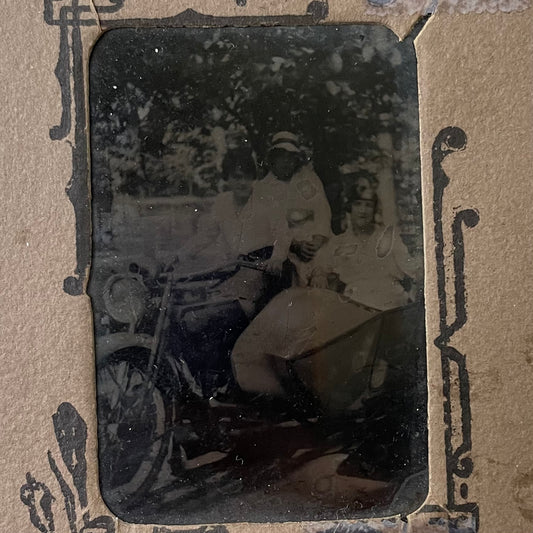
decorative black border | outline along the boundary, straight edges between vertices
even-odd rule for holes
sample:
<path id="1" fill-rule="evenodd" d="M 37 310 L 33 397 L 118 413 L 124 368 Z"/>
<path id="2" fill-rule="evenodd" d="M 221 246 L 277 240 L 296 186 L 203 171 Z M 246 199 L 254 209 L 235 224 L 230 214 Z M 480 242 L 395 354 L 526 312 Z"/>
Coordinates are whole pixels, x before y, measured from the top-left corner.
<path id="1" fill-rule="evenodd" d="M 36 480 L 29 471 L 26 475 L 26 483 L 20 488 L 20 498 L 23 504 L 28 507 L 30 520 L 34 527 L 42 533 L 55 533 L 59 521 L 57 513 L 59 509 L 65 513 L 70 533 L 93 533 L 98 530 L 102 533 L 115 533 L 115 519 L 105 514 L 92 519 L 88 506 L 87 489 L 87 470 L 86 453 L 87 427 L 85 422 L 74 407 L 69 403 L 62 403 L 52 418 L 57 442 L 63 465 L 60 469 L 55 457 L 56 455 L 49 450 L 47 454 L 49 466 L 60 489 L 61 494 L 60 503 L 55 503 L 58 499 L 46 484 Z M 69 472 L 67 477 L 63 472 L 64 467 Z"/>
<path id="2" fill-rule="evenodd" d="M 471 208 L 456 212 L 452 224 L 453 290 L 447 291 L 444 229 L 442 221 L 444 192 L 450 181 L 442 167 L 443 160 L 452 153 L 464 150 L 467 144 L 467 136 L 460 127 L 446 127 L 439 132 L 432 146 L 432 163 L 434 192 L 433 203 L 434 226 L 439 308 L 439 324 L 440 334 L 433 342 L 440 349 L 443 379 L 446 465 L 447 475 L 447 509 L 453 512 L 469 513 L 476 517 L 476 523 L 480 523 L 478 505 L 468 501 L 469 491 L 467 480 L 473 472 L 473 462 L 470 455 L 472 447 L 471 428 L 470 393 L 469 378 L 466 363 L 466 357 L 450 344 L 452 336 L 466 324 L 467 318 L 465 278 L 465 254 L 463 232 L 463 225 L 468 228 L 474 228 L 479 222 L 479 213 Z M 452 392 L 453 387 L 458 387 L 460 411 L 453 413 Z M 447 304 L 447 294 L 453 294 L 455 309 L 450 313 Z M 459 445 L 454 447 L 452 435 L 461 441 Z M 454 367 L 459 381 L 451 378 Z"/>
<path id="3" fill-rule="evenodd" d="M 479 512 L 477 504 L 468 501 L 468 479 L 473 472 L 471 430 L 471 416 L 469 402 L 470 388 L 465 356 L 450 344 L 452 336 L 465 325 L 467 318 L 465 280 L 465 253 L 463 235 L 463 225 L 471 229 L 479 223 L 479 215 L 475 210 L 467 209 L 456 212 L 452 225 L 453 291 L 447 287 L 445 252 L 445 235 L 442 222 L 444 192 L 450 180 L 442 168 L 443 159 L 450 154 L 465 149 L 467 140 L 465 132 L 457 127 L 447 127 L 440 131 L 435 139 L 432 150 L 433 183 L 434 187 L 433 207 L 440 324 L 440 333 L 434 342 L 441 352 L 443 380 L 446 466 L 447 472 L 447 501 L 444 509 L 439 506 L 425 506 L 417 512 L 428 516 L 428 524 L 444 521 L 450 526 L 466 523 L 474 524 L 460 531 L 479 531 Z M 74 141 L 72 145 L 72 176 L 65 190 L 75 210 L 77 263 L 73 275 L 64 279 L 64 291 L 71 295 L 82 295 L 91 256 L 91 234 L 87 121 L 82 27 L 97 26 L 104 30 L 121 27 L 247 26 L 274 25 L 307 25 L 319 23 L 328 17 L 328 2 L 313 0 L 308 6 L 305 14 L 261 17 L 219 17 L 204 15 L 189 9 L 175 16 L 161 19 L 104 19 L 105 15 L 116 13 L 124 6 L 124 0 L 107 0 L 107 4 L 80 5 L 80 0 L 71 0 L 69 5 L 62 4 L 57 15 L 54 10 L 57 0 L 44 0 L 44 19 L 47 24 L 60 27 L 59 52 L 55 73 L 61 89 L 62 113 L 60 123 L 50 129 L 50 139 L 59 141 L 70 135 L 74 122 Z M 26 483 L 21 490 L 21 497 L 30 510 L 30 518 L 34 526 L 43 533 L 53 532 L 55 527 L 44 510 L 53 499 L 48 487 L 38 482 L 28 473 Z M 64 495 L 68 488 L 58 477 L 59 470 L 54 468 L 49 451 L 49 462 Z M 110 517 L 99 517 L 100 527 L 112 533 L 114 529 L 109 523 Z M 447 307 L 447 294 L 453 294 L 455 306 L 452 318 Z M 452 402 L 453 387 L 458 387 L 460 410 L 456 409 Z M 74 418 L 78 414 L 70 404 L 62 404 L 58 413 L 66 409 Z M 85 524 L 78 532 L 95 524 L 86 512 L 83 517 Z M 86 496 L 73 479 L 83 506 L 87 505 Z M 41 493 L 41 511 L 35 506 L 35 493 Z M 72 496 L 65 496 L 65 509 L 72 509 Z M 154 533 L 166 533 L 167 528 L 155 528 Z M 247 0 L 236 0 L 237 5 L 244 6 Z M 214 531 L 225 531 L 224 526 L 218 526 Z M 453 446 L 460 434 L 460 445 Z M 458 381 L 452 378 L 453 372 L 458 376 Z M 71 526 L 71 533 L 77 532 Z"/>

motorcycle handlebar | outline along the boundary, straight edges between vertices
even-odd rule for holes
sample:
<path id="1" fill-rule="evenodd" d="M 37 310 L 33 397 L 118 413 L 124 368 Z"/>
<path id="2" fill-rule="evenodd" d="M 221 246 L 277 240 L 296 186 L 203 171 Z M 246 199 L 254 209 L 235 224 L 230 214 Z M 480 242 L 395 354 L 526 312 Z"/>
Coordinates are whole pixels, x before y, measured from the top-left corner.
<path id="1" fill-rule="evenodd" d="M 247 260 L 244 256 L 235 261 L 220 265 L 215 268 L 206 269 L 189 272 L 174 272 L 172 264 L 167 266 L 164 270 L 158 277 L 160 280 L 165 281 L 171 279 L 178 282 L 199 281 L 209 276 L 212 280 L 216 280 L 219 277 L 224 277 L 224 275 L 233 271 L 237 271 L 242 267 L 265 272 L 267 271 L 266 261 L 253 261 Z"/>

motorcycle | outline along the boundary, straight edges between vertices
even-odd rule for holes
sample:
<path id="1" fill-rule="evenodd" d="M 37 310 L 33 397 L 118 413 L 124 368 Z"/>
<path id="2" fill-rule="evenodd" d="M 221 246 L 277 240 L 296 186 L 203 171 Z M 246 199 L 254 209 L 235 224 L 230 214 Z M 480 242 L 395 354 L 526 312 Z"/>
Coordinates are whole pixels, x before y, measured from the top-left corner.
<path id="1" fill-rule="evenodd" d="M 96 305 L 97 400 L 99 431 L 100 478 L 104 491 L 111 492 L 119 487 L 121 494 L 144 494 L 153 485 L 168 452 L 171 435 L 177 433 L 176 424 L 185 403 L 190 411 L 200 404 L 205 395 L 202 385 L 204 378 L 190 359 L 187 365 L 187 353 L 174 348 L 186 337 L 190 338 L 209 325 L 198 326 L 197 315 L 208 310 L 208 317 L 223 315 L 240 308 L 233 297 L 220 297 L 219 287 L 243 268 L 264 272 L 269 249 L 240 257 L 238 261 L 212 269 L 183 273 L 161 271 L 152 276 L 148 271 L 133 263 L 124 271 L 112 274 L 106 281 L 100 294 L 94 283 L 89 291 Z M 240 323 L 247 323 L 245 317 L 240 317 Z M 194 377 L 190 368 L 197 371 Z"/>
<path id="2" fill-rule="evenodd" d="M 191 501 L 201 501 L 210 487 L 219 492 L 235 493 L 272 485 L 331 453 L 338 457 L 334 474 L 342 477 L 370 479 L 383 484 L 376 498 L 368 497 L 365 506 L 380 504 L 393 498 L 395 488 L 426 465 L 425 414 L 426 399 L 424 314 L 422 302 L 382 312 L 348 300 L 331 291 L 315 289 L 287 289 L 274 296 L 250 323 L 234 298 L 221 296 L 220 286 L 243 268 L 264 272 L 265 254 L 252 254 L 219 268 L 188 273 L 160 272 L 152 276 L 135 265 L 108 278 L 103 289 L 107 331 L 96 340 L 100 478 L 103 496 L 110 508 L 124 508 L 132 520 L 146 519 L 133 508 L 141 501 L 155 505 L 170 494 L 183 511 Z M 210 364 L 204 363 L 211 350 L 202 350 L 206 335 L 221 316 L 223 320 L 219 330 L 233 333 Z M 265 383 L 274 383 L 273 388 L 265 388 Z"/>

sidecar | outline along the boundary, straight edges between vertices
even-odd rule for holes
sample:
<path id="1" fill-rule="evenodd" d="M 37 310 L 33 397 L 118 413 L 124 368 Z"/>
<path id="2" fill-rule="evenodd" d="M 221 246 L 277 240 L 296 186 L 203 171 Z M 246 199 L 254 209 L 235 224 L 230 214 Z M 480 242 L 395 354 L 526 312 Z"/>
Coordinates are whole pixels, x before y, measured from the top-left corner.
<path id="1" fill-rule="evenodd" d="M 349 453 L 341 468 L 344 475 L 375 479 L 400 478 L 424 468 L 426 453 L 426 412 L 427 394 L 424 311 L 423 301 L 383 312 L 360 304 L 331 291 L 311 288 L 291 288 L 277 295 L 254 320 L 235 345 L 232 356 L 233 369 L 239 386 L 249 394 L 282 399 L 297 409 L 302 407 L 306 417 L 319 417 L 325 425 L 341 433 Z"/>
<path id="2" fill-rule="evenodd" d="M 324 411 L 335 412 L 357 408 L 362 400 L 388 388 L 398 390 L 415 381 L 420 372 L 425 372 L 425 340 L 423 304 L 416 303 L 383 312 L 358 303 L 329 290 L 310 288 L 291 288 L 277 295 L 253 321 L 236 343 L 232 355 L 233 370 L 239 386 L 247 392 L 274 396 L 287 397 L 295 380 L 313 392 Z"/>

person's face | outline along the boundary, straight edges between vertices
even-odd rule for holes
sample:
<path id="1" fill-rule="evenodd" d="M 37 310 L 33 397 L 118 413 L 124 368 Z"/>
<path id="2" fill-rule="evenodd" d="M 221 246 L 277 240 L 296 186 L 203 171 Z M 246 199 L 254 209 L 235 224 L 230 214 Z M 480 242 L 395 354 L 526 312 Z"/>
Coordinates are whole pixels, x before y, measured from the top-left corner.
<path id="1" fill-rule="evenodd" d="M 364 200 L 360 199 L 353 202 L 351 208 L 351 215 L 352 227 L 355 229 L 365 230 L 370 228 L 374 222 L 374 217 L 375 205 L 373 200 Z"/>
<path id="2" fill-rule="evenodd" d="M 282 181 L 289 181 L 296 171 L 299 165 L 299 157 L 298 153 L 277 149 L 279 150 L 274 150 L 271 156 L 271 169 L 275 176 Z"/>
<path id="3" fill-rule="evenodd" d="M 246 173 L 241 170 L 235 170 L 227 181 L 227 187 L 234 195 L 238 199 L 248 199 L 252 191 L 254 177 Z"/>

